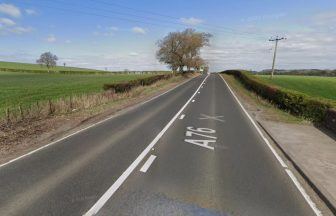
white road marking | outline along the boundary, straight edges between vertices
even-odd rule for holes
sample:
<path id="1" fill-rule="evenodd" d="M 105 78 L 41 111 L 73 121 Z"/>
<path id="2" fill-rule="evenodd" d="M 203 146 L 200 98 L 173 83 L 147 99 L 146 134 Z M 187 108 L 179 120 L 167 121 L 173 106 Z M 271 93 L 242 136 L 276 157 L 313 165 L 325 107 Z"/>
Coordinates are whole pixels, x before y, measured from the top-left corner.
<path id="1" fill-rule="evenodd" d="M 145 163 L 140 170 L 141 172 L 146 173 L 146 172 L 156 158 L 156 157 L 155 155 L 151 155 Z"/>
<path id="2" fill-rule="evenodd" d="M 252 118 L 245 109 L 242 104 L 237 97 L 225 80 L 221 75 L 219 75 L 222 79 L 235 99 L 238 103 L 253 125 L 256 129 L 259 134 L 263 139 L 281 165 L 283 167 L 284 167 L 288 175 L 294 183 L 305 199 L 310 207 L 313 209 L 314 213 L 318 216 L 322 216 L 322 214 L 320 210 L 316 207 L 316 205 L 311 199 L 302 186 L 298 181 L 292 172 L 290 171 L 285 163 L 275 150 L 271 145 L 268 140 L 262 133 L 261 131 Z"/>
<path id="3" fill-rule="evenodd" d="M 223 122 L 225 122 L 225 120 L 219 118 L 224 118 L 224 116 L 211 116 L 203 114 L 200 115 L 204 117 L 201 117 L 198 119 L 203 120 L 213 120 Z"/>
<path id="4" fill-rule="evenodd" d="M 184 119 L 185 115 L 186 114 L 182 114 L 179 119 L 182 119 L 180 120 Z"/>
<path id="5" fill-rule="evenodd" d="M 197 93 L 200 94 L 200 92 Z"/>
<path id="6" fill-rule="evenodd" d="M 238 103 L 241 108 L 253 125 L 256 129 L 258 133 L 266 143 L 268 147 L 269 147 L 271 151 L 280 163 L 282 167 L 287 168 L 287 165 L 285 163 L 275 150 L 270 144 L 266 137 L 263 134 L 257 125 L 252 118 L 248 113 L 244 107 L 230 87 L 221 75 L 219 75 L 222 79 L 235 99 Z"/>
<path id="7" fill-rule="evenodd" d="M 317 216 L 322 216 L 322 215 L 321 211 L 317 208 L 315 203 L 311 200 L 310 196 L 306 193 L 305 189 L 304 189 L 296 178 L 294 174 L 293 174 L 291 170 L 287 169 L 286 170 L 286 171 L 288 175 L 294 183 L 298 189 L 309 205 Z"/>
<path id="8" fill-rule="evenodd" d="M 105 119 L 88 126 L 77 131 L 47 144 L 41 147 L 31 151 L 18 157 L 8 161 L 0 165 L 0 169 L 1 168 L 16 161 L 33 154 L 44 149 L 57 143 L 86 130 L 96 126 L 107 121 L 116 117 L 124 113 L 125 112 L 121 112 L 121 113 L 114 115 L 111 116 Z M 167 91 L 160 94 L 151 98 L 148 100 L 138 104 L 139 105 L 136 105 L 127 110 L 128 111 L 132 109 L 134 109 L 138 107 L 164 95 L 173 90 L 186 83 L 190 81 L 195 78 L 193 78 L 189 80 L 183 82 L 171 89 L 167 90 Z"/>
<path id="9" fill-rule="evenodd" d="M 214 147 L 210 146 L 209 143 L 214 143 L 217 141 L 215 140 L 201 140 L 189 139 L 185 139 L 184 141 L 198 146 L 206 148 L 212 150 L 214 150 Z"/>
<path id="10" fill-rule="evenodd" d="M 192 100 L 192 102 L 195 102 L 195 100 Z"/>
<path id="11" fill-rule="evenodd" d="M 208 77 L 209 76 L 208 74 L 205 78 L 194 93 L 190 98 L 184 105 L 175 115 L 153 140 L 141 153 L 132 163 L 122 174 L 111 186 L 88 211 L 83 215 L 86 216 L 91 216 L 96 214 L 113 195 L 118 189 L 134 170 L 148 153 L 155 145 L 168 129 L 174 122 L 187 106 L 199 90 L 201 86 Z"/>

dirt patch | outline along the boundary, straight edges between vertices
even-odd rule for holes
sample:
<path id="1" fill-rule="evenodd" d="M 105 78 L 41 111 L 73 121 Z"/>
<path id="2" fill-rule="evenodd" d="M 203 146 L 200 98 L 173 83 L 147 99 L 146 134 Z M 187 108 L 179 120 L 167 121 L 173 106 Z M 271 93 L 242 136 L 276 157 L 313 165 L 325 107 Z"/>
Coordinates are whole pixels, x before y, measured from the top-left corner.
<path id="1" fill-rule="evenodd" d="M 0 125 L 0 164 L 25 153 L 72 133 L 93 123 L 97 122 L 115 114 L 120 111 L 124 111 L 139 103 L 147 100 L 160 94 L 197 75 L 190 75 L 188 76 L 179 76 L 166 80 L 159 81 L 150 86 L 144 86 L 138 87 L 126 93 L 120 95 L 111 101 L 89 109 L 79 110 L 69 113 L 39 118 L 35 118 L 27 120 L 23 120 L 11 125 Z"/>

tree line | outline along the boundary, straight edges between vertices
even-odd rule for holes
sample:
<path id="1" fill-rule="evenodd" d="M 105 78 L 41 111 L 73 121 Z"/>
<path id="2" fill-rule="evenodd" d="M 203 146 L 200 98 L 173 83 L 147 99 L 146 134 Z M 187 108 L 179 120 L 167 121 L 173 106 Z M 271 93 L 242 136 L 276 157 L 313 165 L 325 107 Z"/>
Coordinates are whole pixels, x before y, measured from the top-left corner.
<path id="1" fill-rule="evenodd" d="M 183 31 L 171 32 L 166 36 L 162 39 L 157 42 L 158 50 L 156 54 L 158 61 L 167 64 L 173 71 L 175 73 L 178 71 L 182 73 L 186 71 L 191 71 L 191 70 L 199 72 L 201 69 L 205 72 L 207 72 L 208 68 L 206 61 L 202 58 L 200 54 L 201 48 L 205 47 L 210 45 L 210 39 L 212 36 L 211 34 L 203 32 L 198 32 L 195 30 L 189 28 Z M 45 65 L 49 71 L 50 67 L 55 67 L 57 63 L 58 57 L 50 52 L 44 52 L 36 62 L 41 65 Z"/>

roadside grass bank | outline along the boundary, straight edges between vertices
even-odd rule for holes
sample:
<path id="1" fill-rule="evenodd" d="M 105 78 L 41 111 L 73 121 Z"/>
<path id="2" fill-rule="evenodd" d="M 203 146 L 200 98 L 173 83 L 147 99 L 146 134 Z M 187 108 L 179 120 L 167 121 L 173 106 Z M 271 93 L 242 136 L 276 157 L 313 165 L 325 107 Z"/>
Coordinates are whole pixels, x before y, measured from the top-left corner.
<path id="1" fill-rule="evenodd" d="M 40 107 L 44 103 L 48 101 L 61 100 L 70 100 L 70 97 L 84 97 L 88 94 L 104 92 L 103 85 L 107 83 L 116 83 L 134 80 L 151 76 L 152 75 L 94 75 L 50 74 L 38 74 L 22 73 L 0 72 L 0 118 L 5 116 L 7 111 L 12 113 L 19 112 L 20 106 L 22 110 L 26 110 L 34 106 Z"/>
<path id="2" fill-rule="evenodd" d="M 317 97 L 323 99 L 332 100 L 336 101 L 336 77 L 328 77 L 308 76 L 286 75 L 275 75 L 273 79 L 270 79 L 270 76 L 264 75 L 257 75 L 257 77 L 270 84 L 271 85 L 277 86 L 282 88 L 294 90 L 308 95 L 313 97 Z"/>
<path id="3" fill-rule="evenodd" d="M 303 118 L 312 122 L 319 125 L 323 125 L 334 131 L 335 131 L 336 127 L 336 114 L 335 106 L 336 102 L 331 100 L 327 100 L 314 97 L 292 90 L 272 85 L 246 71 L 232 70 L 227 71 L 221 72 L 228 75 L 232 75 L 244 85 L 244 87 L 262 97 L 278 108 L 298 117 Z"/>
<path id="4" fill-rule="evenodd" d="M 114 93 L 110 91 L 106 91 L 101 93 L 96 93 L 90 96 L 92 99 L 91 104 L 79 109 L 74 109 L 63 112 L 56 112 L 50 115 L 42 115 L 31 118 L 27 118 L 20 120 L 14 124 L 4 124 L 0 125 L 0 163 L 7 161 L 23 153 L 46 144 L 57 138 L 73 132 L 86 125 L 92 124 L 127 108 L 149 99 L 163 92 L 168 90 L 181 83 L 193 77 L 197 76 L 197 74 L 189 74 L 185 76 L 175 76 L 168 79 L 160 80 L 148 86 L 139 86 L 134 88 L 127 92 L 121 93 Z M 83 103 L 81 98 L 76 98 L 73 103 Z M 105 93 L 109 96 L 104 96 Z"/>
<path id="5" fill-rule="evenodd" d="M 238 80 L 233 76 L 225 74 L 221 74 L 229 85 L 235 92 L 245 103 L 247 110 L 251 111 L 253 116 L 258 119 L 264 120 L 281 122 L 285 123 L 308 124 L 309 122 L 304 119 L 300 117 L 294 116 L 278 108 L 252 91 L 250 91 Z"/>

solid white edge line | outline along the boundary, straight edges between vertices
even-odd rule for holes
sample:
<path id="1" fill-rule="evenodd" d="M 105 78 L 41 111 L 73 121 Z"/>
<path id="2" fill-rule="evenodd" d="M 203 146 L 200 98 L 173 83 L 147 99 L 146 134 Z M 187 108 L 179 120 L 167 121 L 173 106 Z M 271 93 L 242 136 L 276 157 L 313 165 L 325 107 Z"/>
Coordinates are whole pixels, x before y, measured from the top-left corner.
<path id="1" fill-rule="evenodd" d="M 287 169 L 286 170 L 286 171 L 288 175 L 291 179 L 298 189 L 309 205 L 317 216 L 322 216 L 322 215 L 321 211 L 317 208 L 315 203 L 311 200 L 310 196 L 307 194 L 305 190 L 296 178 L 294 174 L 293 174 L 291 170 Z"/>
<path id="2" fill-rule="evenodd" d="M 190 98 L 184 105 L 175 115 L 153 140 L 141 153 L 132 163 L 122 174 L 111 186 L 102 196 L 83 216 L 91 216 L 96 214 L 103 206 L 108 200 L 118 189 L 123 183 L 139 164 L 148 153 L 155 145 L 168 129 L 174 122 L 187 106 L 196 94 L 198 90 L 199 90 L 201 86 L 208 77 L 210 75 L 207 75 L 194 93 Z"/>
<path id="3" fill-rule="evenodd" d="M 79 133 L 91 128 L 107 121 L 116 117 L 120 115 L 121 114 L 115 114 L 105 119 L 88 126 L 88 127 L 83 128 L 75 132 L 65 136 L 55 141 L 49 143 L 38 148 L 20 156 L 16 158 L 10 160 L 0 165 L 0 168 L 12 163 L 25 157 L 35 153 L 44 149 L 55 144 L 68 138 Z M 194 77 L 190 79 L 183 82 L 171 89 L 167 90 L 167 91 L 160 94 L 151 98 L 148 100 L 135 105 L 128 110 L 129 111 L 143 105 L 164 95 L 188 82 L 192 80 L 197 77 Z"/>
<path id="4" fill-rule="evenodd" d="M 147 160 L 143 166 L 141 167 L 140 172 L 146 173 L 149 168 L 153 162 L 156 158 L 156 157 L 155 155 L 151 155 Z"/>
<path id="5" fill-rule="evenodd" d="M 287 166 L 280 156 L 279 156 L 275 150 L 270 144 L 266 137 L 263 134 L 257 125 L 252 118 L 248 113 L 244 107 L 235 94 L 227 83 L 221 75 L 219 75 L 222 79 L 235 99 L 238 103 L 241 108 L 253 125 L 256 129 L 258 133 L 262 138 L 270 149 L 271 151 L 280 163 L 282 167 L 287 168 Z"/>
<path id="6" fill-rule="evenodd" d="M 322 214 L 320 210 L 316 207 L 316 205 L 311 199 L 302 186 L 298 181 L 292 172 L 288 168 L 287 166 L 282 159 L 276 152 L 274 148 L 272 147 L 267 138 L 263 135 L 261 131 L 252 118 L 245 109 L 242 104 L 237 97 L 225 80 L 220 74 L 219 75 L 222 79 L 228 88 L 231 93 L 234 97 L 242 109 L 254 126 L 267 145 L 280 163 L 282 167 L 284 167 L 288 175 L 300 192 L 308 204 L 312 209 L 317 216 L 322 216 Z"/>
<path id="7" fill-rule="evenodd" d="M 179 119 L 181 120 L 184 119 L 185 115 L 186 114 L 182 114 Z"/>

